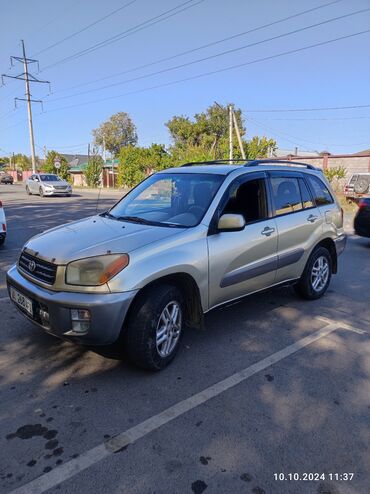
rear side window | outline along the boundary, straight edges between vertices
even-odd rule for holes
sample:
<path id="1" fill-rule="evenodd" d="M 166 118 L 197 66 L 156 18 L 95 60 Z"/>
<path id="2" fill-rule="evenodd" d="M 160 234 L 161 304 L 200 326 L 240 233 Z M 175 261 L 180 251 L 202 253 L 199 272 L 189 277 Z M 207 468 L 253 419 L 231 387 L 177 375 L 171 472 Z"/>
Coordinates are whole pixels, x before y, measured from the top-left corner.
<path id="1" fill-rule="evenodd" d="M 271 177 L 270 179 L 276 216 L 299 211 L 303 209 L 301 194 L 299 183 L 297 178 L 289 177 Z"/>
<path id="2" fill-rule="evenodd" d="M 299 179 L 299 183 L 302 201 L 303 209 L 306 209 L 311 208 L 315 206 L 310 192 L 306 183 L 303 179 Z"/>
<path id="3" fill-rule="evenodd" d="M 309 175 L 307 178 L 312 190 L 317 207 L 318 206 L 322 206 L 334 203 L 334 201 L 326 185 L 318 178 L 314 176 Z"/>

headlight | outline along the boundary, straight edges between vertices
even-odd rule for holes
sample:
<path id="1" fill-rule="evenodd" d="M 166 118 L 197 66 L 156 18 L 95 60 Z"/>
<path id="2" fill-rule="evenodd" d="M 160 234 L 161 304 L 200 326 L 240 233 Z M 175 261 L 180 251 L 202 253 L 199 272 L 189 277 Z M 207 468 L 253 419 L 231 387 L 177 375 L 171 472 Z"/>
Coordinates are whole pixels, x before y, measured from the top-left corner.
<path id="1" fill-rule="evenodd" d="M 66 283 L 71 285 L 90 286 L 96 286 L 104 284 L 126 267 L 129 263 L 129 256 L 126 254 L 112 254 L 93 257 L 71 262 L 67 265 L 66 272 Z"/>
<path id="2" fill-rule="evenodd" d="M 53 189 L 54 187 L 52 185 L 46 184 L 43 186 L 46 188 Z"/>

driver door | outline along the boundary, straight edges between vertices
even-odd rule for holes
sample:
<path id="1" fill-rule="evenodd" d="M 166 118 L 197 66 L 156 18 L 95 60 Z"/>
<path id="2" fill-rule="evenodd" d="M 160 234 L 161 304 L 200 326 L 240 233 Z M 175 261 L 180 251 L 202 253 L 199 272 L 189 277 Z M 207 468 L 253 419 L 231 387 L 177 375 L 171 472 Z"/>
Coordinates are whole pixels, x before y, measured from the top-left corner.
<path id="1" fill-rule="evenodd" d="M 207 238 L 209 255 L 209 308 L 265 288 L 274 284 L 277 266 L 277 229 L 275 221 L 271 216 L 265 173 L 259 172 L 238 177 L 230 186 L 220 204 L 215 220 L 217 225 L 219 216 L 226 213 L 242 214 L 247 224 L 242 231 L 222 231 L 212 230 Z"/>

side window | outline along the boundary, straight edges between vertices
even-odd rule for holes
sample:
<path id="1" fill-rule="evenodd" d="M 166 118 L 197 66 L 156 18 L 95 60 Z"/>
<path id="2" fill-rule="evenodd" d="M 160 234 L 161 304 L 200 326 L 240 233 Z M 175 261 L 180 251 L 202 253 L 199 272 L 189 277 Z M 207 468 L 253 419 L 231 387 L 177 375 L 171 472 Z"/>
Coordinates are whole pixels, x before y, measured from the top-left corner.
<path id="1" fill-rule="evenodd" d="M 265 180 L 261 178 L 259 179 L 253 179 L 242 183 L 238 182 L 231 186 L 228 201 L 222 213 L 223 214 L 239 214 L 243 215 L 247 224 L 268 218 L 268 212 L 266 194 Z"/>
<path id="2" fill-rule="evenodd" d="M 272 189 L 273 199 L 275 207 L 275 214 L 277 216 L 302 210 L 303 208 L 299 184 L 297 178 L 289 177 L 271 177 L 270 181 Z"/>
<path id="3" fill-rule="evenodd" d="M 303 179 L 299 179 L 299 183 L 302 201 L 303 207 L 303 209 L 306 209 L 311 208 L 315 206 L 311 196 L 311 194 L 307 186 L 305 181 Z"/>
<path id="4" fill-rule="evenodd" d="M 313 192 L 315 201 L 317 206 L 323 206 L 328 204 L 332 204 L 334 201 L 326 185 L 318 178 L 309 174 L 308 180 Z"/>

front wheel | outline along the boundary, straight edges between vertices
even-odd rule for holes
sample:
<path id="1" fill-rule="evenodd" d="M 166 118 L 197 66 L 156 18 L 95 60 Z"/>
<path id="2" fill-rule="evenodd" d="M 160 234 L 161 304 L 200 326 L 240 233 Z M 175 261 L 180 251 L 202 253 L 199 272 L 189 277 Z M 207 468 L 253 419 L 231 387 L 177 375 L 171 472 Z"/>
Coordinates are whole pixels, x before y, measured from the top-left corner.
<path id="1" fill-rule="evenodd" d="M 332 272 L 332 259 L 329 251 L 323 247 L 319 247 L 314 250 L 309 259 L 300 280 L 295 287 L 298 294 L 305 298 L 310 300 L 317 299 L 324 295 L 330 283 Z"/>
<path id="2" fill-rule="evenodd" d="M 39 188 L 39 193 L 40 197 L 43 197 L 44 195 L 44 191 L 42 187 Z"/>
<path id="3" fill-rule="evenodd" d="M 131 311 L 124 337 L 125 352 L 131 362 L 138 366 L 146 369 L 158 371 L 166 367 L 174 358 L 179 348 L 184 324 L 184 303 L 182 293 L 177 287 L 169 285 L 157 285 L 147 290 L 137 301 Z"/>
<path id="4" fill-rule="evenodd" d="M 28 186 L 26 186 L 26 191 L 27 195 L 32 195 L 32 194 Z"/>

